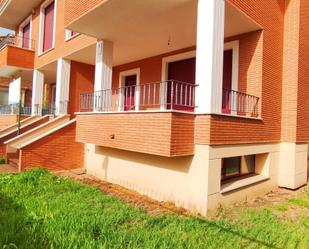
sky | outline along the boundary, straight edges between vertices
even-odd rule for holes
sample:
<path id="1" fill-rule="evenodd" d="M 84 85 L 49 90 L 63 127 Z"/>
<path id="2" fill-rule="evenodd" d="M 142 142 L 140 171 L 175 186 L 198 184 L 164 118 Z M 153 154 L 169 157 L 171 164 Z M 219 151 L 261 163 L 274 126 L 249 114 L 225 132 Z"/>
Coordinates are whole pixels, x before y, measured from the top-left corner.
<path id="1" fill-rule="evenodd" d="M 0 36 L 4 36 L 8 34 L 9 33 L 14 33 L 14 31 L 3 28 L 0 27 Z"/>

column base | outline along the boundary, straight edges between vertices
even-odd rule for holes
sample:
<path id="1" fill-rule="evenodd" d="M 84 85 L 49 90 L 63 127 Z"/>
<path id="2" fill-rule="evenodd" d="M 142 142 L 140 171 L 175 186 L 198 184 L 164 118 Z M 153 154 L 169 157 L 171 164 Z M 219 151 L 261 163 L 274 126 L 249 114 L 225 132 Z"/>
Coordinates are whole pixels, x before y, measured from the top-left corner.
<path id="1" fill-rule="evenodd" d="M 291 189 L 296 189 L 306 184 L 307 182 L 307 166 L 308 146 L 307 144 L 289 143 L 281 143 L 280 148 L 280 162 L 279 169 L 278 186 Z"/>

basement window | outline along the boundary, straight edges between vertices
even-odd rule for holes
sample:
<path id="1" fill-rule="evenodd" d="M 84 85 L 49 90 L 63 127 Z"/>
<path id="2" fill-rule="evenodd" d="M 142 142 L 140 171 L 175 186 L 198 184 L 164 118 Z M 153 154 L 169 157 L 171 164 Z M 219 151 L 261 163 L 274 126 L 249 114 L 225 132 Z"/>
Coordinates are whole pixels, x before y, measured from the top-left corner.
<path id="1" fill-rule="evenodd" d="M 223 158 L 222 162 L 221 173 L 221 182 L 224 183 L 233 181 L 254 175 L 255 173 L 255 155 L 250 155 L 246 156 L 239 156 L 235 157 Z"/>
<path id="2" fill-rule="evenodd" d="M 225 193 L 250 185 L 269 179 L 269 160 L 267 160 L 269 154 L 267 153 L 265 154 L 259 154 L 240 156 L 225 158 L 222 159 L 221 172 L 221 193 Z"/>

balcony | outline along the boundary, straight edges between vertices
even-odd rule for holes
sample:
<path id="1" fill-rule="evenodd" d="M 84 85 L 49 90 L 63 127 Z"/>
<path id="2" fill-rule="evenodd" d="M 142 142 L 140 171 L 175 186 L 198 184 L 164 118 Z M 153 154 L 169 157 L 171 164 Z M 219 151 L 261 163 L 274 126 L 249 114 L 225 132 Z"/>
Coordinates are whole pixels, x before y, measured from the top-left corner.
<path id="1" fill-rule="evenodd" d="M 20 108 L 19 104 L 9 104 L 11 105 L 6 105 L 0 106 L 0 115 L 18 115 L 20 113 L 22 115 L 31 115 L 31 107 L 25 106 L 21 106 Z"/>
<path id="2" fill-rule="evenodd" d="M 18 70 L 32 70 L 34 66 L 34 41 L 31 39 L 19 37 L 7 36 L 0 41 L 0 76 L 4 77 L 8 77 Z"/>
<path id="3" fill-rule="evenodd" d="M 80 113 L 77 113 L 77 142 L 90 143 L 102 146 L 169 157 L 190 155 L 194 154 L 194 124 L 195 92 L 197 85 L 178 81 L 165 81 L 163 82 L 156 82 L 105 90 L 93 93 L 85 93 L 80 96 Z"/>
<path id="4" fill-rule="evenodd" d="M 90 112 L 108 113 L 109 112 L 132 112 L 141 111 L 145 112 L 150 111 L 173 111 L 194 113 L 196 105 L 195 104 L 195 95 L 198 85 L 174 80 L 168 80 L 168 81 L 148 83 L 140 85 L 136 85 L 104 90 L 91 93 L 84 93 L 80 95 L 80 101 L 79 110 L 81 113 Z M 246 93 L 228 89 L 223 89 L 222 94 L 222 113 L 220 114 L 254 118 L 259 117 L 259 104 L 260 98 Z"/>
<path id="5" fill-rule="evenodd" d="M 198 85 L 179 81 L 169 80 L 170 81 L 156 82 L 104 90 L 92 93 L 85 93 L 80 95 L 80 111 L 77 115 L 77 136 L 76 138 L 78 142 L 94 144 L 101 146 L 157 155 L 170 157 L 192 155 L 194 152 L 195 98 L 196 91 L 198 91 Z M 222 115 L 256 118 L 258 115 L 259 98 L 252 95 L 231 90 L 224 90 L 222 98 Z"/>
<path id="6" fill-rule="evenodd" d="M 195 92 L 197 85 L 190 83 L 169 80 L 168 81 L 148 83 L 140 85 L 136 85 L 104 90 L 93 93 L 85 93 L 80 95 L 80 112 L 91 112 L 95 110 L 97 112 L 106 112 L 129 111 L 140 111 L 163 110 L 167 110 L 189 112 L 194 112 L 195 104 Z"/>

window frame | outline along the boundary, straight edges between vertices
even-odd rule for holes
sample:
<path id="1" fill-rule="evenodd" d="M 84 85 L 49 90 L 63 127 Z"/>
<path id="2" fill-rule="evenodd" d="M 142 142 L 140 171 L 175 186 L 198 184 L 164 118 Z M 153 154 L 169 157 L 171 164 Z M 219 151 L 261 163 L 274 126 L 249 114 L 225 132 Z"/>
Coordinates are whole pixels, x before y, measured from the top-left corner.
<path id="1" fill-rule="evenodd" d="M 221 163 L 221 184 L 228 183 L 226 182 L 236 181 L 240 179 L 252 176 L 257 174 L 256 171 L 256 154 L 252 154 L 252 155 L 241 156 L 237 156 L 222 158 Z M 226 172 L 226 166 L 224 166 L 224 159 L 229 159 L 231 158 L 239 158 L 239 173 L 227 176 L 222 175 L 223 170 L 224 171 Z M 244 161 L 246 156 L 254 156 L 254 163 L 253 172 L 249 172 L 243 173 L 242 170 L 242 164 Z"/>
<path id="2" fill-rule="evenodd" d="M 77 34 L 72 35 L 72 31 L 73 33 L 74 31 L 67 29 L 65 29 L 65 40 L 66 42 L 71 40 L 72 39 L 73 39 L 79 35 L 81 34 L 77 32 L 75 33 Z"/>
<path id="3" fill-rule="evenodd" d="M 28 25 L 29 23 L 30 25 L 30 30 L 29 45 L 28 49 L 33 49 L 31 42 L 32 42 L 32 15 L 28 16 L 19 26 L 18 39 L 19 39 L 18 43 L 18 47 L 22 48 L 23 44 L 23 31 L 24 27 Z"/>
<path id="4" fill-rule="evenodd" d="M 57 0 L 47 0 L 41 4 L 40 9 L 40 19 L 39 38 L 39 45 L 38 56 L 45 54 L 54 49 L 55 45 L 55 36 L 56 30 L 57 8 Z M 45 28 L 45 10 L 53 1 L 54 3 L 54 15 L 53 32 L 52 47 L 48 49 L 45 51 L 43 51 L 44 36 Z"/>

